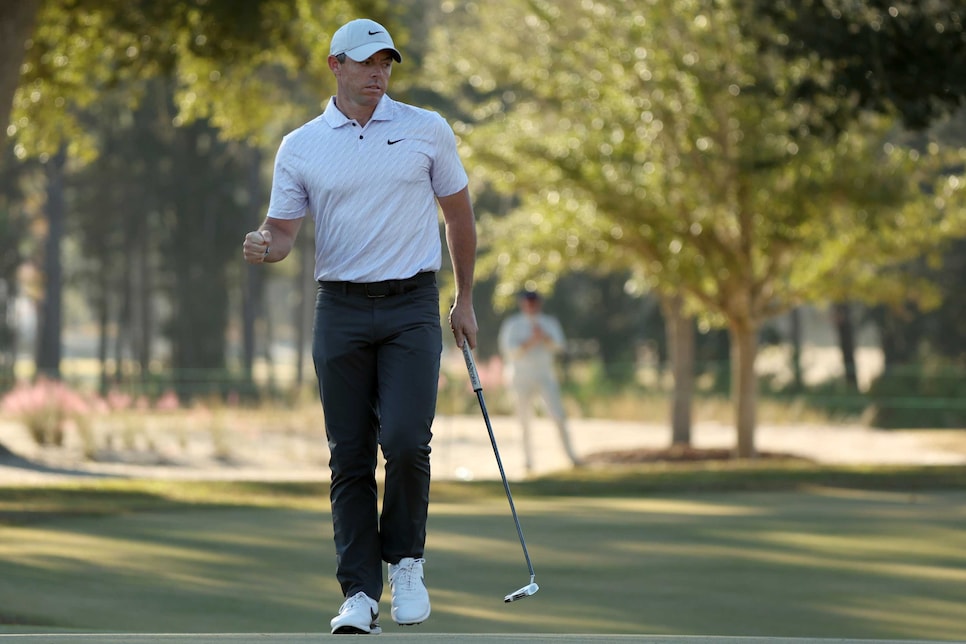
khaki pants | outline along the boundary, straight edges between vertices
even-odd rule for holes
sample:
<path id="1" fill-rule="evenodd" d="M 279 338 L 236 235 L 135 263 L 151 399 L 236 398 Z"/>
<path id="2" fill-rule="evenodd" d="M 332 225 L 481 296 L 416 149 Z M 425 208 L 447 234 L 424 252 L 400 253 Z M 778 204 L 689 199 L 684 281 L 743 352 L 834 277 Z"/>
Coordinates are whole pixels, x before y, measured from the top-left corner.
<path id="1" fill-rule="evenodd" d="M 526 469 L 530 471 L 534 466 L 531 425 L 531 419 L 537 398 L 542 401 L 549 415 L 556 425 L 561 442 L 571 462 L 576 465 L 581 463 L 572 446 L 560 389 L 557 381 L 552 373 L 531 373 L 517 371 L 511 378 L 511 388 L 515 397 L 518 416 L 521 425 Z"/>

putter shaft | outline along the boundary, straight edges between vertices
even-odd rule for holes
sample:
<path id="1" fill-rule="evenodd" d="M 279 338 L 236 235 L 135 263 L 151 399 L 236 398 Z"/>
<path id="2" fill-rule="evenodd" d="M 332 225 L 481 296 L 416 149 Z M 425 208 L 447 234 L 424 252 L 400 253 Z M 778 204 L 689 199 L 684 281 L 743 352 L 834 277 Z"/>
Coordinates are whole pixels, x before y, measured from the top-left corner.
<path id="1" fill-rule="evenodd" d="M 464 340 L 462 349 L 472 386 L 477 396 L 478 401 L 488 432 L 491 444 L 515 525 L 524 555 L 530 576 L 530 584 L 506 596 L 503 600 L 507 603 L 530 596 L 537 592 L 539 586 L 534 582 L 535 574 L 512 496 L 486 406 L 478 373 L 468 341 Z"/>

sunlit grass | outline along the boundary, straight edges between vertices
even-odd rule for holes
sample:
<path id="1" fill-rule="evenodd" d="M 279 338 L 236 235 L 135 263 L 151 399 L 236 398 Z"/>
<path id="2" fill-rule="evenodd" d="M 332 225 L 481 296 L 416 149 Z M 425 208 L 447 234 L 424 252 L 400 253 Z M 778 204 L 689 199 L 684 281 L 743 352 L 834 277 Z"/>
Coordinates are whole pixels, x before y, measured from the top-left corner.
<path id="1" fill-rule="evenodd" d="M 662 492 L 642 491 L 647 467 L 632 471 L 599 473 L 588 497 L 573 491 L 592 482 L 595 473 L 585 473 L 583 482 L 548 478 L 514 485 L 513 492 L 541 589 L 535 597 L 507 606 L 501 598 L 530 579 L 501 485 L 489 483 L 440 483 L 434 487 L 427 547 L 427 576 L 434 601 L 433 616 L 418 632 L 629 633 L 737 636 L 958 639 L 966 629 L 966 530 L 966 486 L 919 470 L 917 490 L 906 487 L 916 476 L 911 469 L 884 470 L 874 479 L 848 479 L 848 469 L 837 472 L 851 487 L 799 486 L 797 473 L 785 491 L 737 491 L 690 491 L 709 482 L 688 468 L 661 482 Z M 33 628 L 159 632 L 320 632 L 342 599 L 335 581 L 331 526 L 325 484 L 113 482 L 39 488 L 6 488 L 0 496 L 0 625 L 0 632 L 26 632 Z M 749 471 L 722 471 L 717 482 L 726 490 Z M 386 614 L 384 628 L 396 631 Z"/>

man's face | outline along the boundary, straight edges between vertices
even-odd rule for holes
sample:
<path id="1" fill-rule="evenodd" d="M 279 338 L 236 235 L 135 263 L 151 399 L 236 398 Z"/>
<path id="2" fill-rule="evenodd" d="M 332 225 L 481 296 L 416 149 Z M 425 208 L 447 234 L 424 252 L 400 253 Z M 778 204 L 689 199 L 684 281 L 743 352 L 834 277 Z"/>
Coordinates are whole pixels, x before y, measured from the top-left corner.
<path id="1" fill-rule="evenodd" d="M 523 312 L 531 315 L 539 312 L 541 308 L 541 301 L 539 298 L 523 297 L 520 300 L 520 307 Z"/>
<path id="2" fill-rule="evenodd" d="M 381 50 L 361 63 L 346 57 L 344 62 L 340 63 L 333 57 L 330 66 L 336 76 L 340 100 L 348 100 L 355 104 L 372 106 L 376 105 L 387 90 L 394 60 L 389 50 Z"/>

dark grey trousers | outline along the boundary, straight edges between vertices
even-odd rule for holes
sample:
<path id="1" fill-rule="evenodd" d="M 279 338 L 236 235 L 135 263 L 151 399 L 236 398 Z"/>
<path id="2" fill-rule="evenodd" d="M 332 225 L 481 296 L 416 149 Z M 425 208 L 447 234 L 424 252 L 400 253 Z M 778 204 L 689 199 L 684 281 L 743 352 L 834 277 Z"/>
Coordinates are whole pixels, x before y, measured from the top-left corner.
<path id="1" fill-rule="evenodd" d="M 319 287 L 315 311 L 313 357 L 318 381 L 330 454 L 331 483 L 330 492 L 336 551 L 337 577 L 346 598 L 362 590 L 378 602 L 383 591 L 383 562 L 397 563 L 403 557 L 423 557 L 430 486 L 430 452 L 431 428 L 435 413 L 442 344 L 438 287 L 431 283 L 409 292 L 377 298 Z M 377 454 L 380 445 L 385 462 L 384 492 L 380 514 L 376 476 Z"/>

